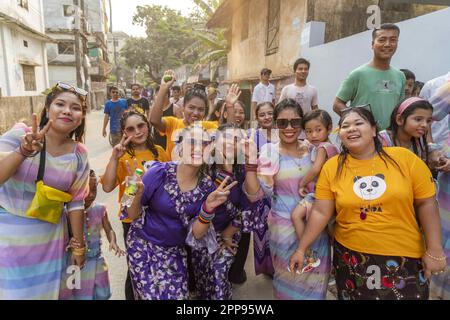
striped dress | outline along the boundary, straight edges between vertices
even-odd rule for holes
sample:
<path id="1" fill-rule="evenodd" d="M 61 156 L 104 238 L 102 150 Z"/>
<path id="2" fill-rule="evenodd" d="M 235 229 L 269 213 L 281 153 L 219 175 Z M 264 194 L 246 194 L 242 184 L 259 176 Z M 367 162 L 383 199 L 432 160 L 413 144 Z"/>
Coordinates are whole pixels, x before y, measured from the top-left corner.
<path id="1" fill-rule="evenodd" d="M 25 213 L 34 195 L 39 162 L 39 156 L 25 159 L 11 178 L 0 186 L 0 300 L 59 299 L 60 284 L 65 262 L 65 246 L 68 240 L 67 220 L 63 214 L 58 224 L 53 224 L 26 217 Z M 54 188 L 70 193 L 73 199 L 67 206 L 69 212 L 83 209 L 84 199 L 88 193 L 89 169 L 87 158 L 87 151 L 83 145 L 78 142 L 73 153 L 68 154 L 58 157 L 53 157 L 47 153 L 44 183 Z M 0 137 L 0 152 L 10 152 L 19 147 L 21 137 L 30 130 L 23 124 L 18 124 Z"/>
<path id="2" fill-rule="evenodd" d="M 441 221 L 442 229 L 442 235 L 443 245 L 447 259 L 447 268 L 445 273 L 437 276 L 433 276 L 430 287 L 431 291 L 441 299 L 450 300 L 450 228 L 450 173 L 440 173 L 438 178 L 439 188 L 438 198 Z M 446 156 L 450 158 L 450 138 L 449 138 L 446 145 L 443 150 Z"/>
<path id="3" fill-rule="evenodd" d="M 108 300 L 111 296 L 111 292 L 108 273 L 108 268 L 104 257 L 101 251 L 101 232 L 103 228 L 103 218 L 107 213 L 105 204 L 94 203 L 86 212 L 85 236 L 88 249 L 85 267 L 81 270 L 80 277 L 80 288 L 69 289 L 67 285 L 67 280 L 61 282 L 61 286 L 60 299 L 65 300 Z M 68 279 L 70 274 L 66 274 Z"/>
<path id="4" fill-rule="evenodd" d="M 447 260 L 447 271 L 441 275 L 432 277 L 431 288 L 432 292 L 442 299 L 450 300 L 450 216 L 450 173 L 440 173 L 438 178 L 439 188 L 438 199 L 441 219 L 443 244 Z M 441 121 L 450 114 L 450 81 L 448 81 L 438 89 L 436 93 L 429 99 L 434 108 L 433 115 L 433 120 Z M 442 151 L 445 156 L 450 157 L 450 137 L 446 137 L 448 138 Z M 450 130 L 450 116 L 447 122 Z"/>
<path id="5" fill-rule="evenodd" d="M 321 262 L 320 266 L 310 272 L 299 275 L 288 272 L 289 259 L 298 247 L 298 239 L 293 225 L 291 221 L 291 213 L 301 199 L 298 190 L 299 183 L 311 166 L 311 155 L 307 154 L 302 158 L 295 158 L 285 155 L 280 155 L 276 173 L 273 177 L 273 188 L 262 182 L 262 186 L 265 192 L 272 195 L 272 209 L 268 219 L 270 250 L 275 271 L 273 283 L 275 298 L 282 300 L 317 300 L 326 299 L 327 288 L 331 265 L 329 237 L 325 229 L 311 247 L 316 253 Z"/>

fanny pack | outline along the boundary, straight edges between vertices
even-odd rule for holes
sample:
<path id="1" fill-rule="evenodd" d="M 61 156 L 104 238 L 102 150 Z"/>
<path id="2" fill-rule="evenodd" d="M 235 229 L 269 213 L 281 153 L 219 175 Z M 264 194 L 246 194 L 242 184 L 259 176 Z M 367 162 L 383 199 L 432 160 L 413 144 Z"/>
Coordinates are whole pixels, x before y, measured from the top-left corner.
<path id="1" fill-rule="evenodd" d="M 25 214 L 28 217 L 34 218 L 54 224 L 58 224 L 61 216 L 64 204 L 72 200 L 72 196 L 69 194 L 51 187 L 44 184 L 43 180 L 45 169 L 45 160 L 46 156 L 45 147 L 45 142 L 44 140 L 43 148 L 40 154 L 40 162 L 38 174 L 36 182 L 36 192 L 30 206 L 27 210 Z"/>

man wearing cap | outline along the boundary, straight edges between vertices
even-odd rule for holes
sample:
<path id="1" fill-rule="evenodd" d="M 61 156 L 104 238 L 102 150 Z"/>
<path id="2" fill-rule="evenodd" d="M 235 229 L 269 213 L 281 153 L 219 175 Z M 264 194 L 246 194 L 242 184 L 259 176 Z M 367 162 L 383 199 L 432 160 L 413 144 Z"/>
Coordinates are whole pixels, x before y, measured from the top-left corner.
<path id="1" fill-rule="evenodd" d="M 254 87 L 252 98 L 252 111 L 251 113 L 253 118 L 255 111 L 256 107 L 259 103 L 266 102 L 270 102 L 275 104 L 275 86 L 269 82 L 272 72 L 269 68 L 262 68 L 260 75 L 261 80 L 259 84 Z"/>

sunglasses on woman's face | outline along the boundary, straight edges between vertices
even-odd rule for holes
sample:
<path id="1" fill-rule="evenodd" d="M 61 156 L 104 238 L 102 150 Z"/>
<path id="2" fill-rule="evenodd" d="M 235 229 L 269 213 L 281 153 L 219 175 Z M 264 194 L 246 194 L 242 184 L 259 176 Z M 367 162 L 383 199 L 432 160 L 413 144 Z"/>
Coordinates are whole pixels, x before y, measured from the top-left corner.
<path id="1" fill-rule="evenodd" d="M 295 118 L 293 119 L 277 119 L 276 121 L 276 125 L 278 129 L 287 129 L 290 124 L 292 128 L 295 129 L 301 128 L 301 118 Z"/>
<path id="2" fill-rule="evenodd" d="M 148 126 L 147 125 L 146 123 L 139 123 L 136 127 L 130 126 L 131 127 L 126 127 L 125 130 L 126 133 L 132 135 L 130 134 L 134 134 L 137 130 L 141 131 Z"/>

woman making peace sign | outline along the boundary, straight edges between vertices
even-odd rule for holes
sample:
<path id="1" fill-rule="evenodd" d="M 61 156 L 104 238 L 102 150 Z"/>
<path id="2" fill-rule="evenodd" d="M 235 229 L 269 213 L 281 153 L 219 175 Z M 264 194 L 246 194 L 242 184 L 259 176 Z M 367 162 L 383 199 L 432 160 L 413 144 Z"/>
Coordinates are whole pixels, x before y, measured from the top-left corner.
<path id="1" fill-rule="evenodd" d="M 84 215 L 84 199 L 89 191 L 89 170 L 86 147 L 82 144 L 84 134 L 87 92 L 63 83 L 58 83 L 47 96 L 39 127 L 37 116 L 32 116 L 32 129 L 20 122 L 0 138 L 0 151 L 4 156 L 0 178 L 0 299 L 58 299 L 61 279 L 64 263 L 64 252 L 67 239 L 66 217 L 59 212 L 56 216 L 54 224 L 29 215 L 29 209 L 37 190 L 36 180 L 41 180 L 47 188 L 54 188 L 56 193 L 66 193 L 70 200 L 67 205 L 68 216 L 73 235 L 71 243 L 72 255 L 72 264 L 83 267 L 85 259 L 85 245 L 83 237 Z M 40 163 L 45 163 L 42 179 L 37 179 Z M 46 214 L 45 210 L 40 209 L 42 214 Z"/>
<path id="2" fill-rule="evenodd" d="M 128 209 L 128 217 L 133 220 L 127 240 L 128 248 L 128 261 L 134 290 L 137 298 L 145 300 L 180 300 L 188 298 L 188 281 L 185 243 L 190 227 L 195 239 L 201 239 L 208 231 L 210 226 L 209 222 L 214 218 L 214 210 L 226 201 L 235 182 L 226 187 L 227 179 L 216 189 L 212 180 L 205 172 L 203 157 L 211 140 L 210 136 L 199 126 L 193 126 L 183 130 L 181 143 L 183 147 L 181 162 L 157 163 L 150 168 L 143 177 L 132 205 Z M 129 175 L 133 174 L 130 168 Z"/>

